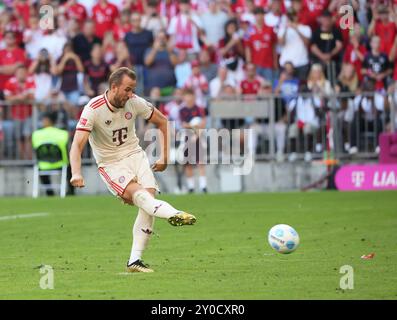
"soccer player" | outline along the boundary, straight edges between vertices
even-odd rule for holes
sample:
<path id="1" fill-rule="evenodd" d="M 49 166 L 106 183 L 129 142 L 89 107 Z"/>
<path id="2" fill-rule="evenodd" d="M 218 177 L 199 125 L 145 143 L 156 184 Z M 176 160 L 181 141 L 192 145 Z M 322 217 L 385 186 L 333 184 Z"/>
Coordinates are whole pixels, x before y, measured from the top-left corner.
<path id="1" fill-rule="evenodd" d="M 196 218 L 192 215 L 176 209 L 166 202 L 154 198 L 155 192 L 159 190 L 155 179 L 152 170 L 157 172 L 166 170 L 168 157 L 168 141 L 167 136 L 168 122 L 164 115 L 150 103 L 134 94 L 137 81 L 136 74 L 130 69 L 124 67 L 118 69 L 111 74 L 109 80 L 109 89 L 103 94 L 93 99 L 85 106 L 78 124 L 70 152 L 70 160 L 72 172 L 71 184 L 76 187 L 84 187 L 85 183 L 81 171 L 81 154 L 88 140 L 92 148 L 97 163 L 100 176 L 107 186 L 111 193 L 121 199 L 124 203 L 137 206 L 139 210 L 133 229 L 133 239 L 131 255 L 127 265 L 127 272 L 154 272 L 142 262 L 141 257 L 153 232 L 154 217 L 167 218 L 169 223 L 174 226 L 191 225 L 196 222 Z M 146 154 L 140 146 L 135 131 L 135 121 L 136 117 L 142 117 L 157 126 L 160 130 L 161 154 L 159 160 L 150 167 Z"/>

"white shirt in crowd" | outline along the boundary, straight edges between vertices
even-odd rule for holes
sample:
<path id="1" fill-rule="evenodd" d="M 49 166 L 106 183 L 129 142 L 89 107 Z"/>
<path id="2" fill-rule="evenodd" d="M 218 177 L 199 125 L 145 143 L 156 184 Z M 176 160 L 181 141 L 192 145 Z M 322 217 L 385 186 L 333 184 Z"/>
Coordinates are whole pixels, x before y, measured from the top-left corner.
<path id="1" fill-rule="evenodd" d="M 219 77 L 217 77 L 210 81 L 209 86 L 209 91 L 211 98 L 216 98 L 220 96 L 221 95 L 222 83 Z M 237 88 L 238 83 L 234 76 L 229 73 L 228 74 L 224 82 L 223 81 L 223 86 L 232 86 L 233 88 Z"/>
<path id="2" fill-rule="evenodd" d="M 206 37 L 209 43 L 217 47 L 219 42 L 225 35 L 224 30 L 224 26 L 228 20 L 228 16 L 224 11 L 219 11 L 214 14 L 208 11 L 201 16 L 202 25 L 205 32 Z"/>
<path id="3" fill-rule="evenodd" d="M 282 27 L 278 32 L 278 38 L 282 38 L 285 32 L 286 32 L 285 44 L 281 48 L 279 63 L 282 67 L 287 62 L 292 62 L 295 67 L 301 67 L 309 63 L 309 56 L 308 49 L 299 35 L 297 31 L 292 28 L 288 27 Z M 309 26 L 299 24 L 297 28 L 301 34 L 305 37 L 309 39 L 311 38 L 311 30 Z"/>

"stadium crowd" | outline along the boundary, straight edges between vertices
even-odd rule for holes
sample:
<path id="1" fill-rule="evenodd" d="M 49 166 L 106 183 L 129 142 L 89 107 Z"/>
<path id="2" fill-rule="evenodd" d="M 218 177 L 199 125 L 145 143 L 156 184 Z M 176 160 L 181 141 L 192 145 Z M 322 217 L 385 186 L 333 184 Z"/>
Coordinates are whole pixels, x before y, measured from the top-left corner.
<path id="1" fill-rule="evenodd" d="M 105 92 L 107 76 L 114 70 L 122 66 L 133 68 L 139 77 L 136 93 L 160 101 L 157 106 L 181 127 L 189 127 L 190 117 L 180 113 L 193 91 L 196 106 L 201 110 L 195 116 L 205 117 L 210 107 L 209 101 L 224 98 L 263 98 L 271 94 L 277 95 L 277 106 L 275 131 L 277 158 L 282 162 L 286 149 L 286 140 L 291 140 L 291 161 L 296 151 L 304 152 L 310 161 L 310 151 L 322 152 L 326 146 L 321 139 L 307 139 L 315 145 L 305 144 L 300 151 L 295 140 L 302 135 L 315 137 L 323 131 L 318 128 L 327 127 L 326 111 L 330 103 L 326 95 L 344 93 L 346 98 L 338 99 L 346 152 L 353 154 L 359 151 L 356 137 L 359 127 L 369 123 L 376 136 L 387 128 L 391 121 L 386 112 L 391 104 L 386 94 L 394 91 L 397 74 L 397 1 L 324 0 L 83 0 L 52 1 L 48 0 L 3 0 L 0 6 L 0 143 L 5 151 L 0 153 L 0 157 L 8 155 L 6 137 L 10 137 L 8 141 L 17 141 L 17 151 L 21 159 L 31 159 L 32 104 L 27 101 L 35 101 L 42 113 L 49 109 L 58 111 L 57 126 L 73 130 L 82 108 L 90 98 Z M 249 148 L 255 153 L 259 134 L 269 134 L 266 120 L 248 121 L 242 113 L 241 118 L 223 125 L 228 128 L 251 127 L 255 135 L 250 139 Z M 352 15 L 339 9 L 347 4 L 354 9 Z M 362 92 L 375 92 L 371 97 Z M 5 103 L 12 103 L 12 108 L 5 107 Z"/>

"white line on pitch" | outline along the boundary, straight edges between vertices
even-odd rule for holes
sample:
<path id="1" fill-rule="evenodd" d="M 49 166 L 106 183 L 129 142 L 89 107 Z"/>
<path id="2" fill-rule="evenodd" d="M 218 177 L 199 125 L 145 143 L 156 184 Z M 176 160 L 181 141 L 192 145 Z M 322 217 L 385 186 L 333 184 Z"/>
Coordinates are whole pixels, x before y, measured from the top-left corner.
<path id="1" fill-rule="evenodd" d="M 0 221 L 12 220 L 17 219 L 31 218 L 47 216 L 50 214 L 48 213 L 33 213 L 29 214 L 22 214 L 16 215 L 4 216 L 0 216 Z"/>

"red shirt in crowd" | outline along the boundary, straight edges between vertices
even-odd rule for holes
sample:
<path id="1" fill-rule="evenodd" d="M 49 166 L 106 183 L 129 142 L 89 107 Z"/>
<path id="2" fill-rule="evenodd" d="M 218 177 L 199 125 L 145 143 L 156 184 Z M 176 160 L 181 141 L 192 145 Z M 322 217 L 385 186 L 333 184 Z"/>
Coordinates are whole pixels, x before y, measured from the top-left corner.
<path id="1" fill-rule="evenodd" d="M 17 13 L 18 17 L 22 17 L 23 21 L 24 21 L 25 27 L 29 27 L 29 20 L 31 12 L 30 1 L 26 1 L 25 3 L 21 2 L 19 2 L 16 4 L 15 5 L 16 15 Z"/>
<path id="2" fill-rule="evenodd" d="M 353 64 L 356 71 L 359 80 L 361 81 L 363 78 L 361 71 L 362 67 L 362 62 L 358 57 L 354 50 L 353 44 L 349 43 L 346 48 L 345 51 L 343 58 L 343 62 Z M 366 47 L 364 45 L 360 44 L 358 49 L 360 53 L 364 56 L 366 55 L 367 51 Z"/>
<path id="3" fill-rule="evenodd" d="M 116 19 L 119 15 L 117 7 L 111 3 L 106 3 L 106 5 L 102 6 L 98 3 L 93 7 L 93 11 L 92 15 L 95 22 L 96 28 L 96 36 L 102 39 L 106 31 L 112 30 Z"/>
<path id="4" fill-rule="evenodd" d="M 388 55 L 393 45 L 393 43 L 397 33 L 397 29 L 395 23 L 393 22 L 389 22 L 385 24 L 378 20 L 375 24 L 375 34 L 379 36 L 381 41 L 380 46 L 380 51 Z"/>
<path id="5" fill-rule="evenodd" d="M 24 83 L 19 83 L 16 77 L 13 77 L 8 80 L 5 85 L 4 92 L 5 96 L 12 96 L 20 94 L 26 94 L 30 93 L 30 94 L 34 95 L 35 85 L 34 78 L 31 76 L 29 76 Z M 12 105 L 11 110 L 11 118 L 15 120 L 19 120 L 23 121 L 32 116 L 32 106 L 27 104 L 20 104 L 18 105 Z"/>
<path id="6" fill-rule="evenodd" d="M 65 9 L 65 14 L 68 20 L 69 19 L 74 19 L 81 25 L 84 23 L 87 18 L 88 17 L 87 12 L 85 7 L 79 3 L 74 3 L 76 4 L 68 5 L 67 2 L 64 6 L 66 10 Z"/>
<path id="7" fill-rule="evenodd" d="M 327 8 L 330 2 L 330 0 L 303 0 L 303 11 L 306 15 L 305 24 L 309 25 L 312 29 L 312 30 L 318 26 L 317 20 L 325 9 Z"/>
<path id="8" fill-rule="evenodd" d="M 113 33 L 115 41 L 124 40 L 125 35 L 130 31 L 132 26 L 129 23 L 125 25 L 119 24 L 121 23 L 116 23 L 113 28 Z"/>
<path id="9" fill-rule="evenodd" d="M 260 31 L 255 25 L 253 32 L 247 41 L 247 44 L 250 49 L 251 53 L 251 62 L 260 67 L 265 68 L 273 68 L 273 50 L 277 42 L 277 37 L 272 28 L 268 26 L 264 25 Z"/>
<path id="10" fill-rule="evenodd" d="M 23 64 L 26 64 L 27 60 L 26 58 L 25 51 L 17 47 L 18 48 L 10 49 L 12 50 L 6 49 L 0 50 L 0 66 L 8 66 L 13 65 L 19 62 Z M 13 76 L 11 75 L 0 74 L 0 90 L 3 90 L 4 88 L 5 83 Z"/>
<path id="11" fill-rule="evenodd" d="M 252 80 L 247 79 L 242 80 L 240 84 L 241 92 L 244 95 L 254 95 L 258 94 L 263 83 L 263 79 L 261 77 L 257 76 Z"/>

